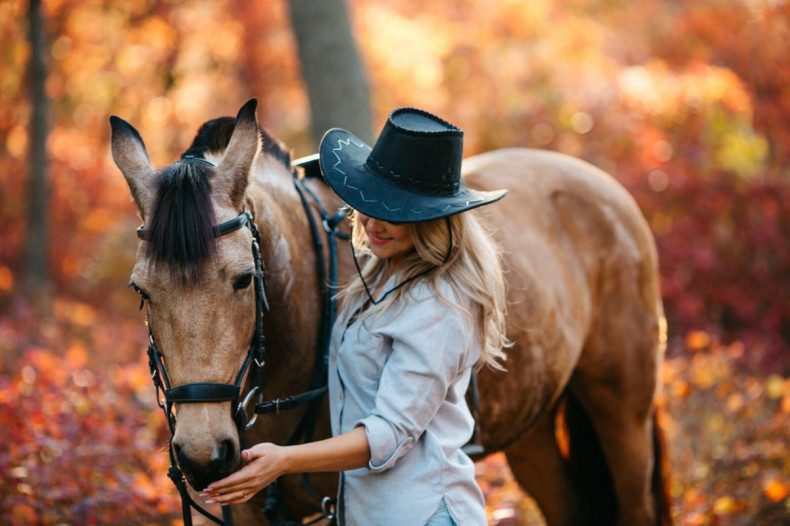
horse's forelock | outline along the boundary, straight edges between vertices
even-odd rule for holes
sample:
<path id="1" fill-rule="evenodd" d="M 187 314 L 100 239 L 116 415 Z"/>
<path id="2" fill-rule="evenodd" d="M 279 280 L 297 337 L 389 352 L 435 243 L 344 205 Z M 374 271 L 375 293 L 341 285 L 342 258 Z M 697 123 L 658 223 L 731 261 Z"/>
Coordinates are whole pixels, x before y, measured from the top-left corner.
<path id="1" fill-rule="evenodd" d="M 231 117 L 221 117 L 206 122 L 202 125 L 189 148 L 182 154 L 182 162 L 175 163 L 159 173 L 156 180 L 156 193 L 148 232 L 146 256 L 156 265 L 166 266 L 173 280 L 183 285 L 198 282 L 203 278 L 204 263 L 216 253 L 216 239 L 214 234 L 215 214 L 211 196 L 210 168 L 202 163 L 183 161 L 186 156 L 204 158 L 211 154 L 222 154 L 230 142 L 235 126 L 235 119 Z M 260 130 L 263 153 L 279 161 L 286 167 L 290 168 L 290 152 L 280 143 L 264 130 Z"/>
<path id="2" fill-rule="evenodd" d="M 184 285 L 201 281 L 205 262 L 216 253 L 216 241 L 214 233 L 215 213 L 211 198 L 210 168 L 204 164 L 186 161 L 175 163 L 161 171 L 156 178 L 156 194 L 148 232 L 147 257 L 156 265 L 166 266 L 173 281 Z"/>

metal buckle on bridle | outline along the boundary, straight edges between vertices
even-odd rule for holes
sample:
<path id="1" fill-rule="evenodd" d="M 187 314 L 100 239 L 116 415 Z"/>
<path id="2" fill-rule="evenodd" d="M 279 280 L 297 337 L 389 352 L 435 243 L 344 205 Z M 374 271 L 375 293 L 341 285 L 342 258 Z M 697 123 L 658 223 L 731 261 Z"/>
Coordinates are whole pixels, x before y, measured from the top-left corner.
<path id="1" fill-rule="evenodd" d="M 259 387 L 255 386 L 247 393 L 243 400 L 238 406 L 236 411 L 237 415 L 243 412 L 245 417 L 246 424 L 244 426 L 243 431 L 247 431 L 252 428 L 255 423 L 257 419 L 258 414 L 254 412 L 252 418 L 247 421 L 247 412 L 246 408 L 250 401 L 255 395 L 257 393 L 259 398 L 258 403 L 262 402 L 262 394 Z"/>
<path id="2" fill-rule="evenodd" d="M 332 520 L 335 516 L 335 499 L 326 496 L 321 499 L 321 508 L 324 514 L 326 519 Z"/>

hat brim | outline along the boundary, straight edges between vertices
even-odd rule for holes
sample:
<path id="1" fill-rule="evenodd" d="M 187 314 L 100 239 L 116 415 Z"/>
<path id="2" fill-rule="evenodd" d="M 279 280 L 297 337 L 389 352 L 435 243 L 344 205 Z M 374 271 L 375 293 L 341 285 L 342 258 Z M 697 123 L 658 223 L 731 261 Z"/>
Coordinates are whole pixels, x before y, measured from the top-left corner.
<path id="1" fill-rule="evenodd" d="M 420 222 L 449 216 L 492 203 L 504 197 L 506 190 L 487 192 L 472 190 L 462 183 L 459 190 L 454 196 L 444 196 L 408 191 L 398 187 L 367 166 L 366 161 L 372 148 L 346 130 L 335 128 L 326 132 L 321 141 L 319 149 L 319 161 L 323 177 L 336 194 L 353 208 L 368 216 L 385 221 L 402 222 Z"/>

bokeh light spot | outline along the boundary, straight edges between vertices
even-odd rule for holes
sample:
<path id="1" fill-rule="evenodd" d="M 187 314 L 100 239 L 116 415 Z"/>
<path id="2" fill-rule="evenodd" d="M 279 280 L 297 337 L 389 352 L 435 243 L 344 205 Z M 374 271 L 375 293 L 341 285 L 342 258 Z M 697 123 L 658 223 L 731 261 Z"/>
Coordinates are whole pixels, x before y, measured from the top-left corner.
<path id="1" fill-rule="evenodd" d="M 535 125 L 532 130 L 531 134 L 533 139 L 537 144 L 542 145 L 547 145 L 553 140 L 554 136 L 554 131 L 553 127 L 549 123 L 542 122 Z"/>
<path id="2" fill-rule="evenodd" d="M 22 158 L 27 150 L 28 144 L 28 135 L 25 126 L 20 124 L 12 128 L 7 137 L 6 142 L 6 149 L 13 157 Z"/>
<path id="3" fill-rule="evenodd" d="M 664 171 L 660 170 L 652 170 L 648 175 L 648 183 L 650 187 L 653 191 L 660 192 L 667 189 L 669 180 L 668 175 Z"/>
<path id="4" fill-rule="evenodd" d="M 594 124 L 594 121 L 592 117 L 589 113 L 581 111 L 582 112 L 576 112 L 571 118 L 571 125 L 574 130 L 575 131 L 580 134 L 585 134 L 589 132 L 592 128 Z"/>
<path id="5" fill-rule="evenodd" d="M 159 122 L 164 121 L 170 114 L 172 105 L 169 99 L 165 97 L 156 97 L 150 101 L 147 107 L 147 111 L 148 117 L 154 121 Z"/>
<path id="6" fill-rule="evenodd" d="M 672 157 L 674 153 L 674 149 L 670 143 L 664 140 L 660 140 L 655 142 L 654 147 L 654 153 L 658 161 L 663 162 L 669 161 Z"/>
<path id="7" fill-rule="evenodd" d="M 23 381 L 29 384 L 33 384 L 36 380 L 37 374 L 34 368 L 29 365 L 27 365 L 22 368 L 21 375 Z"/>
<path id="8" fill-rule="evenodd" d="M 68 55 L 71 50 L 72 46 L 72 39 L 68 36 L 64 35 L 56 39 L 53 43 L 51 47 L 51 53 L 54 58 L 58 60 L 64 59 Z"/>

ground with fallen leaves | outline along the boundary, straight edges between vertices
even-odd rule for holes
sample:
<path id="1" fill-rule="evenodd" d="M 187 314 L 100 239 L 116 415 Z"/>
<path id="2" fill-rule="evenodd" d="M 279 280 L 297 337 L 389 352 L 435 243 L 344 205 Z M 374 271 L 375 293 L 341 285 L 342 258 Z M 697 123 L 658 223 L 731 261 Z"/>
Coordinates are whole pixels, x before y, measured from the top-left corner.
<path id="1" fill-rule="evenodd" d="M 13 525 L 70 523 L 179 524 L 179 500 L 166 474 L 168 462 L 166 451 L 168 433 L 161 413 L 157 408 L 143 353 L 145 332 L 139 321 L 126 320 L 97 312 L 87 305 L 58 300 L 51 318 L 41 319 L 23 308 L 0 323 L 0 523 Z M 783 524 L 790 521 L 790 457 L 790 380 L 778 375 L 747 374 L 740 365 L 747 350 L 742 344 L 721 345 L 702 333 L 690 333 L 683 351 L 667 359 L 663 368 L 662 422 L 668 441 L 671 465 L 671 492 L 678 524 L 709 525 Z M 486 496 L 489 523 L 502 526 L 542 524 L 541 514 L 515 483 L 501 454 L 494 454 L 477 464 L 478 481 Z"/>

